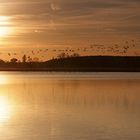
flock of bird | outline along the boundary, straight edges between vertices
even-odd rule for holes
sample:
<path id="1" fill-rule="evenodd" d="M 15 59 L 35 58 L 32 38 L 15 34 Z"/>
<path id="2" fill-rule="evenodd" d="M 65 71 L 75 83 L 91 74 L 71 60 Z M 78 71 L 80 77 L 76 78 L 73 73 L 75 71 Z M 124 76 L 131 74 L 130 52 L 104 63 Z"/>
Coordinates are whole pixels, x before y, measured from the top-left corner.
<path id="1" fill-rule="evenodd" d="M 7 53 L 8 56 L 12 58 L 17 56 L 20 55 L 21 57 L 21 53 L 23 56 L 24 54 L 30 58 L 32 57 L 36 57 L 38 56 L 42 58 L 42 59 L 46 57 L 48 55 L 46 54 L 52 53 L 50 54 L 54 53 L 56 56 L 62 53 L 68 54 L 67 55 L 76 53 L 80 55 L 88 54 L 91 55 L 114 55 L 119 56 L 124 55 L 122 56 L 128 55 L 129 51 L 137 49 L 136 48 L 135 41 L 133 40 L 130 41 L 129 42 L 127 41 L 123 44 L 125 45 L 121 45 L 115 44 L 111 46 L 107 46 L 100 44 L 93 44 L 88 47 L 74 48 L 69 47 L 61 49 L 56 48 L 56 49 L 49 48 L 34 50 L 23 51 L 19 53 Z M 138 52 L 134 52 L 134 55 L 140 55 Z"/>
<path id="2" fill-rule="evenodd" d="M 103 45 L 93 45 L 90 47 L 94 48 L 94 46 L 97 46 L 97 50 L 95 51 L 100 52 L 103 54 L 108 53 L 109 53 L 113 55 L 127 55 L 130 50 L 133 49 L 134 51 L 135 46 L 136 48 L 135 42 L 133 39 L 129 45 L 129 43 L 127 40 L 123 46 L 121 45 L 115 44 L 114 46 L 106 47 Z"/>

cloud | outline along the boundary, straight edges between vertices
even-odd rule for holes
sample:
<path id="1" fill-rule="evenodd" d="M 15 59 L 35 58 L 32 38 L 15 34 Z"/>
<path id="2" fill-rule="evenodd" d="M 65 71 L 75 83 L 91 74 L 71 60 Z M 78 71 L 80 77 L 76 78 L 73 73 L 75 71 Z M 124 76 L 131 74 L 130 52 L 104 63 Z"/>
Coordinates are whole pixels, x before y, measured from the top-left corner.
<path id="1" fill-rule="evenodd" d="M 112 37 L 114 35 L 118 35 L 123 34 L 127 36 L 132 35 L 134 36 L 140 34 L 140 26 L 139 28 L 140 22 L 140 10 L 139 6 L 140 2 L 139 0 L 29 0 L 0 0 L 0 15 L 5 15 L 13 17 L 11 20 L 12 24 L 11 26 L 15 28 L 17 34 L 12 36 L 18 39 L 25 36 L 25 38 L 30 38 L 30 41 L 36 40 L 36 36 L 38 36 L 37 38 L 43 42 L 47 42 L 54 41 L 59 42 L 64 42 L 66 38 L 70 40 L 75 40 L 80 42 L 80 38 L 87 40 L 87 41 L 93 37 L 98 36 L 108 36 Z"/>

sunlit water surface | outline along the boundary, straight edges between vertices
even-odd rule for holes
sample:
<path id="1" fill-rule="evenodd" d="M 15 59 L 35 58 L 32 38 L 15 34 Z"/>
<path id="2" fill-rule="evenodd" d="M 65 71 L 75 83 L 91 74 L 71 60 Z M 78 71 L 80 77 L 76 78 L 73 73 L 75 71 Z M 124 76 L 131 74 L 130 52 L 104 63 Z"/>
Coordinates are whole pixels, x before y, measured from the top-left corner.
<path id="1" fill-rule="evenodd" d="M 0 75 L 0 140 L 140 140 L 140 73 L 33 73 L 15 72 L 11 73 L 1 72 Z"/>

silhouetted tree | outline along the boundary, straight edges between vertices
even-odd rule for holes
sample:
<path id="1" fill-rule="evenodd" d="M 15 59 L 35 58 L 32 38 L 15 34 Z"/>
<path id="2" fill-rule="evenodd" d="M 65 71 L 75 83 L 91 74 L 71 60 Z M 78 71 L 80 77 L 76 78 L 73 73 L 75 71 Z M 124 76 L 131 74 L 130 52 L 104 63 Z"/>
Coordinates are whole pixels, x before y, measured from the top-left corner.
<path id="1" fill-rule="evenodd" d="M 23 63 L 26 63 L 27 59 L 26 55 L 23 55 L 22 60 Z"/>
<path id="2" fill-rule="evenodd" d="M 81 56 L 77 53 L 75 53 L 70 56 L 72 57 L 77 57 Z"/>
<path id="3" fill-rule="evenodd" d="M 4 63 L 5 61 L 1 59 L 0 58 L 0 63 Z"/>
<path id="4" fill-rule="evenodd" d="M 32 59 L 29 55 L 28 58 L 27 62 L 28 60 L 28 62 L 32 62 Z"/>
<path id="5" fill-rule="evenodd" d="M 12 58 L 10 61 L 10 62 L 15 63 L 19 60 L 15 58 Z"/>

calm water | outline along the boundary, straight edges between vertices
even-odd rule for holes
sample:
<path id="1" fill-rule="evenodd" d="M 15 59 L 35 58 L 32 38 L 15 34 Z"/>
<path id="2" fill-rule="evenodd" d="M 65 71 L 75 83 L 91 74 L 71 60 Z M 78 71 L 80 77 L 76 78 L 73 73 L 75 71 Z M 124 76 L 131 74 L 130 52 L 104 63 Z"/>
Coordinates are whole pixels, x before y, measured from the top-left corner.
<path id="1" fill-rule="evenodd" d="M 1 72 L 0 75 L 0 140 L 140 140 L 140 73 L 29 73 L 9 73 Z"/>

